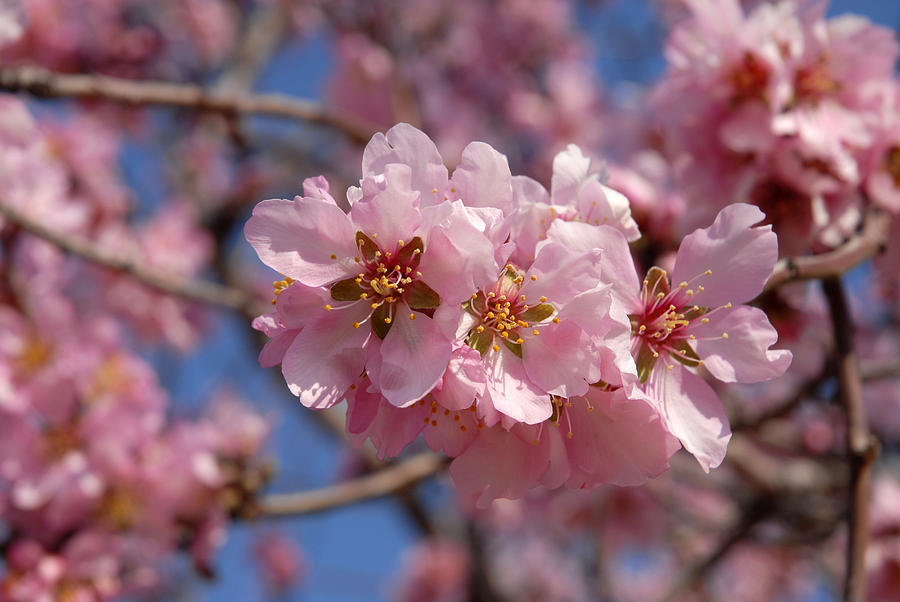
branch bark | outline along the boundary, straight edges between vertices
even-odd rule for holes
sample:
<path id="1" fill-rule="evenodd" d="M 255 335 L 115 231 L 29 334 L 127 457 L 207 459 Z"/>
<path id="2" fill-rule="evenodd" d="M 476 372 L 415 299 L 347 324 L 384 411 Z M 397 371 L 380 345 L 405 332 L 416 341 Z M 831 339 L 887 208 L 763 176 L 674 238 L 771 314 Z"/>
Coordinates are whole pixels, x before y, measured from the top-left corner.
<path id="1" fill-rule="evenodd" d="M 59 97 L 101 99 L 141 106 L 168 106 L 239 115 L 258 114 L 329 126 L 338 130 L 356 142 L 367 142 L 375 129 L 353 117 L 330 110 L 315 102 L 272 93 L 260 94 L 239 93 L 227 90 L 208 90 L 196 85 L 153 81 L 140 81 L 97 75 L 59 73 L 36 67 L 9 67 L 0 69 L 0 90 L 11 92 L 26 92 L 38 97 Z"/>
<path id="2" fill-rule="evenodd" d="M 0 216 L 27 232 L 52 244 L 70 254 L 115 271 L 127 274 L 146 285 L 162 292 L 185 299 L 241 311 L 261 313 L 255 302 L 242 291 L 210 282 L 192 281 L 168 276 L 142 266 L 127 258 L 97 247 L 90 243 L 53 230 L 0 201 Z"/>
<path id="3" fill-rule="evenodd" d="M 401 461 L 377 472 L 345 482 L 310 491 L 282 494 L 271 494 L 259 500 L 256 508 L 250 510 L 250 517 L 277 517 L 302 515 L 325 511 L 355 503 L 399 492 L 437 473 L 446 465 L 446 459 L 437 454 L 425 452 Z"/>
<path id="4" fill-rule="evenodd" d="M 848 519 L 849 532 L 844 600 L 848 602 L 864 602 L 866 598 L 866 581 L 865 558 L 869 532 L 869 516 L 868 511 L 871 469 L 878 452 L 878 442 L 869 431 L 863 406 L 861 375 L 853 344 L 853 326 L 844 290 L 838 277 L 823 279 L 823 289 L 829 305 L 837 355 L 840 396 L 847 416 L 846 443 L 850 469 Z"/>
<path id="5" fill-rule="evenodd" d="M 860 232 L 852 236 L 838 249 L 822 254 L 783 259 L 778 261 L 763 291 L 764 294 L 791 281 L 830 278 L 839 276 L 866 260 L 882 251 L 888 239 L 892 216 L 874 206 L 867 211 Z"/>

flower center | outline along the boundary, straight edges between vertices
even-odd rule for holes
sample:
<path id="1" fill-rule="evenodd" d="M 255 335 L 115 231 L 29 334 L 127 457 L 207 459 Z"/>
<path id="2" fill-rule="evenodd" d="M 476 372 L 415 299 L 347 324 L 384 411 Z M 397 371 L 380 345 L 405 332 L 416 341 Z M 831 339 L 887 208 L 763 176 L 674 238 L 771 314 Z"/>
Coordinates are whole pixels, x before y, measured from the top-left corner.
<path id="1" fill-rule="evenodd" d="M 440 303 L 440 296 L 421 279 L 422 274 L 417 270 L 424 247 L 422 239 L 418 236 L 407 242 L 399 240 L 390 252 L 386 250 L 364 233 L 357 231 L 356 238 L 359 255 L 354 259 L 362 268 L 357 276 L 336 282 L 330 289 L 332 299 L 337 301 L 364 302 L 370 304 L 372 311 L 363 322 L 353 322 L 354 327 L 359 328 L 362 323 L 368 320 L 374 333 L 382 340 L 389 331 L 400 302 L 404 303 L 411 309 L 430 316 Z M 414 321 L 416 314 L 410 313 L 408 318 Z M 330 305 L 325 305 L 326 310 L 335 309 Z"/>
<path id="2" fill-rule="evenodd" d="M 702 324 L 708 323 L 710 314 L 716 310 L 732 308 L 731 302 L 713 309 L 693 304 L 691 298 L 704 291 L 704 286 L 696 281 L 712 273 L 708 270 L 670 290 L 667 272 L 655 266 L 649 270 L 642 287 L 643 313 L 630 315 L 632 327 L 633 345 L 637 352 L 638 375 L 642 383 L 647 381 L 657 360 L 662 356 L 668 370 L 674 366 L 664 358 L 671 357 L 690 367 L 703 366 L 703 360 L 698 356 L 689 342 L 697 340 L 690 328 L 698 321 Z M 723 332 L 720 338 L 728 338 L 728 334 Z"/>
<path id="3" fill-rule="evenodd" d="M 534 326 L 544 322 L 556 312 L 545 296 L 541 296 L 536 305 L 528 305 L 526 296 L 521 291 L 526 276 L 511 265 L 507 265 L 492 289 L 476 291 L 471 299 L 463 304 L 464 309 L 478 320 L 478 325 L 469 332 L 465 342 L 483 356 L 490 350 L 500 352 L 499 341 L 518 357 L 522 357 L 521 346 L 527 338 L 538 336 L 541 332 Z M 554 323 L 559 322 L 558 318 L 553 318 Z M 537 276 L 531 276 L 531 280 L 536 280 Z"/>

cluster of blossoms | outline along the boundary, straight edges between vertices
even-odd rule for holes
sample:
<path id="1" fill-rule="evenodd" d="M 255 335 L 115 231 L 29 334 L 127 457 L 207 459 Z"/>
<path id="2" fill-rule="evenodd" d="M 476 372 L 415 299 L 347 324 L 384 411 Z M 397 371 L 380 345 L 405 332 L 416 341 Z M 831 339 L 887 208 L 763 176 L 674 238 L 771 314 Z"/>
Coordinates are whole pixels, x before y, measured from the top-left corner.
<path id="1" fill-rule="evenodd" d="M 269 429 L 268 422 L 226 395 L 215 401 L 211 413 L 203 419 L 169 422 L 166 417 L 169 401 L 149 365 L 125 347 L 114 321 L 97 319 L 73 328 L 69 308 L 51 305 L 33 308 L 42 316 L 37 322 L 12 306 L 0 304 L 0 516 L 7 530 L 4 561 L 8 568 L 0 584 L 0 599 L 19 602 L 58 599 L 103 600 L 158 586 L 162 561 L 177 548 L 189 549 L 197 568 L 208 572 L 212 555 L 223 542 L 229 514 L 239 509 L 265 481 L 268 469 L 256 459 Z"/>
<path id="2" fill-rule="evenodd" d="M 653 107 L 665 137 L 666 151 L 677 166 L 680 184 L 689 200 L 687 221 L 694 225 L 706 223 L 722 206 L 736 201 L 758 204 L 783 241 L 782 253 L 792 254 L 837 245 L 857 224 L 863 208 L 870 203 L 895 211 L 900 210 L 900 131 L 897 127 L 897 88 L 893 70 L 900 49 L 893 31 L 852 15 L 825 20 L 826 2 L 766 2 L 745 11 L 738 0 L 686 0 L 687 14 L 675 25 L 665 49 L 670 69 L 655 91 Z"/>
<path id="3" fill-rule="evenodd" d="M 347 429 L 357 440 L 371 439 L 382 455 L 396 455 L 424 430 L 427 445 L 456 459 L 449 470 L 464 498 L 481 506 L 498 497 L 518 497 L 534 486 L 589 488 L 602 483 L 637 484 L 664 471 L 680 442 L 707 470 L 720 464 L 731 432 L 718 395 L 695 373 L 700 369 L 725 382 L 756 382 L 781 375 L 790 364 L 791 352 L 769 350 L 778 337 L 762 311 L 744 304 L 760 292 L 778 256 L 777 241 L 769 226 L 755 227 L 765 216 L 751 205 L 724 208 L 711 227 L 696 231 L 682 241 L 671 276 L 654 267 L 640 281 L 627 243 L 640 237 L 625 197 L 605 185 L 575 145 L 555 157 L 550 192 L 526 176 L 512 176 L 505 157 L 484 143 L 473 142 L 463 151 L 461 163 L 450 177 L 432 140 L 417 129 L 401 123 L 384 134 L 376 134 L 364 150 L 361 185 L 348 190 L 349 213 L 340 209 L 323 177 L 305 180 L 303 197 L 260 202 L 244 229 L 262 262 L 286 276 L 275 284 L 274 312 L 257 318 L 253 325 L 271 338 L 259 356 L 263 366 L 280 365 L 287 385 L 306 407 L 322 409 L 347 399 Z"/>
<path id="4" fill-rule="evenodd" d="M 158 381 L 152 366 L 127 346 L 133 332 L 187 350 L 197 339 L 194 309 L 125 276 L 69 259 L 58 249 L 0 218 L 0 512 L 5 570 L 0 578 L 0 600 L 17 601 L 69 599 L 105 600 L 158 586 L 167 557 L 180 548 L 189 550 L 199 571 L 208 572 L 213 554 L 222 543 L 230 514 L 240 511 L 268 477 L 269 468 L 257 458 L 270 429 L 269 423 L 224 392 L 215 399 L 209 414 L 201 419 L 169 419 L 170 399 Z M 46 123 L 40 128 L 20 100 L 0 96 L 0 203 L 62 234 L 94 239 L 101 248 L 161 270 L 190 277 L 208 258 L 210 243 L 197 229 L 189 212 L 181 204 L 168 204 L 143 225 L 133 229 L 127 221 L 130 202 L 111 164 L 119 149 L 111 133 L 96 121 L 88 118 Z M 92 295 L 100 287 L 106 295 Z"/>
<path id="5" fill-rule="evenodd" d="M 333 1 L 329 12 L 340 35 L 336 45 L 337 65 L 329 83 L 328 98 L 336 107 L 385 129 L 398 121 L 412 121 L 411 110 L 433 135 L 443 155 L 455 161 L 466 144 L 476 136 L 509 149 L 517 163 L 532 163 L 544 174 L 548 150 L 570 141 L 593 146 L 605 136 L 601 90 L 591 64 L 588 39 L 577 26 L 576 8 L 568 0 L 473 0 L 453 6 L 430 1 L 398 2 L 391 0 L 360 9 L 355 2 Z M 415 46 L 415 54 L 403 51 Z"/>

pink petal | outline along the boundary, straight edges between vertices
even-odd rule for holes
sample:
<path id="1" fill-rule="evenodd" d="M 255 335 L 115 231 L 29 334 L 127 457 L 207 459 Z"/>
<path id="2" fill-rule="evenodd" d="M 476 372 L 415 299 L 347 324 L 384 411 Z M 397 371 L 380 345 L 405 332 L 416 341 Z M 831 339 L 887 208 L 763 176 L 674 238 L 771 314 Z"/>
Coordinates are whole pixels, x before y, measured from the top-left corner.
<path id="1" fill-rule="evenodd" d="M 566 442 L 573 474 L 566 484 L 570 488 L 584 488 L 606 483 L 622 486 L 638 485 L 668 469 L 668 459 L 676 449 L 655 408 L 641 399 L 627 399 L 622 389 L 609 393 L 593 388 L 583 397 L 571 399 L 571 405 L 567 410 L 573 435 Z"/>
<path id="2" fill-rule="evenodd" d="M 425 426 L 424 417 L 428 415 L 428 409 L 418 405 L 408 408 L 399 408 L 389 403 L 379 395 L 357 389 L 354 393 L 353 414 L 361 413 L 360 417 L 354 417 L 354 428 L 358 428 L 368 420 L 370 424 L 352 438 L 355 443 L 360 444 L 368 437 L 378 452 L 378 458 L 395 457 L 408 445 L 414 441 Z M 376 414 L 370 418 L 373 406 Z M 357 406 L 369 406 L 363 410 Z"/>
<path id="3" fill-rule="evenodd" d="M 540 246 L 534 262 L 528 272 L 520 292 L 525 295 L 528 304 L 538 303 L 540 296 L 546 296 L 549 303 L 559 307 L 571 301 L 576 295 L 596 287 L 600 282 L 602 252 L 598 249 L 592 249 L 586 252 L 575 251 L 562 244 L 551 241 L 543 241 Z"/>
<path id="4" fill-rule="evenodd" d="M 515 434 L 498 427 L 480 429 L 479 435 L 465 451 L 451 465 L 449 471 L 464 501 L 479 508 L 486 508 L 493 500 L 501 497 L 515 499 L 521 497 L 530 489 L 535 486 L 548 467 L 550 448 L 548 440 L 542 439 L 538 445 L 524 441 Z"/>
<path id="5" fill-rule="evenodd" d="M 677 254 L 672 279 L 673 287 L 686 280 L 696 292 L 701 284 L 705 290 L 695 294 L 691 302 L 704 307 L 715 307 L 731 302 L 735 304 L 743 303 L 753 298 L 761 291 L 773 268 L 778 256 L 778 241 L 770 226 L 751 227 L 766 217 L 757 207 L 745 204 L 733 204 L 720 211 L 711 227 L 704 229 L 699 229 L 685 237 Z M 712 270 L 709 276 L 703 274 L 708 270 Z"/>
<path id="6" fill-rule="evenodd" d="M 770 380 L 784 374 L 793 359 L 790 350 L 769 350 L 770 346 L 777 342 L 778 334 L 763 311 L 755 307 L 740 306 L 731 310 L 719 310 L 711 314 L 707 324 L 696 322 L 689 331 L 697 337 L 694 347 L 711 374 L 721 381 L 748 383 Z M 727 332 L 727 340 L 721 336 Z"/>
<path id="7" fill-rule="evenodd" d="M 451 342 L 445 337 L 438 324 L 423 314 L 412 312 L 405 304 L 399 307 L 392 326 L 384 340 L 380 352 L 381 361 L 375 374 L 370 368 L 370 378 L 389 402 L 399 407 L 405 407 L 421 399 L 439 383 L 447 367 L 452 347 Z M 414 321 L 408 318 L 414 314 Z"/>
<path id="8" fill-rule="evenodd" d="M 453 411 L 468 409 L 475 401 L 475 397 L 483 392 L 485 385 L 485 375 L 480 354 L 470 347 L 463 345 L 452 352 L 447 369 L 443 376 L 440 390 L 433 393 L 440 405 Z"/>
<path id="9" fill-rule="evenodd" d="M 351 209 L 350 218 L 356 227 L 371 237 L 387 251 L 391 252 L 400 239 L 408 242 L 415 234 L 422 220 L 419 204 L 419 194 L 410 187 L 411 172 L 409 166 L 392 164 L 385 167 L 383 189 L 373 196 L 356 202 Z"/>
<path id="10" fill-rule="evenodd" d="M 486 360 L 489 364 L 489 370 L 485 394 L 496 410 L 517 421 L 529 424 L 536 424 L 545 420 L 551 416 L 552 408 L 549 394 L 532 383 L 526 373 L 522 360 L 501 345 L 498 352 L 489 351 Z"/>
<path id="11" fill-rule="evenodd" d="M 298 334 L 299 330 L 288 330 L 280 333 L 266 343 L 260 353 L 258 359 L 261 367 L 266 368 L 272 367 L 281 363 L 288 349 Z"/>
<path id="12" fill-rule="evenodd" d="M 582 183 L 588 176 L 591 160 L 583 154 L 579 147 L 573 144 L 569 144 L 566 150 L 559 153 L 553 159 L 553 174 L 551 180 L 551 195 L 552 203 L 556 205 L 568 205 L 575 206 L 577 195 Z"/>
<path id="13" fill-rule="evenodd" d="M 329 407 L 341 400 L 349 387 L 357 381 L 364 368 L 364 363 L 362 346 L 371 331 L 364 326 L 359 328 L 352 327 L 353 321 L 362 321 L 371 309 L 364 303 L 358 303 L 348 308 L 327 312 L 323 309 L 321 317 L 301 330 L 285 354 L 282 364 L 282 371 L 291 392 L 298 397 L 304 406 L 319 409 Z"/>
<path id="14" fill-rule="evenodd" d="M 558 323 L 547 325 L 540 329 L 540 335 L 530 338 L 522 346 L 524 367 L 529 378 L 539 387 L 549 393 L 566 397 L 584 394 L 588 388 L 588 383 L 600 380 L 599 363 L 591 339 L 573 320 L 563 319 Z"/>
<path id="15" fill-rule="evenodd" d="M 715 392 L 700 378 L 684 369 L 677 362 L 671 371 L 661 367 L 654 370 L 649 381 L 651 394 L 662 403 L 663 416 L 667 430 L 680 440 L 685 449 L 693 454 L 705 472 L 718 466 L 725 457 L 727 445 L 731 437 L 730 427 L 724 407 Z"/>
<path id="16" fill-rule="evenodd" d="M 254 208 L 252 216 L 245 226 L 244 233 L 247 240 L 253 246 L 262 262 L 281 273 L 310 286 L 321 286 L 353 274 L 355 269 L 354 257 L 356 253 L 354 238 L 355 233 L 348 218 L 336 205 L 320 200 L 299 197 L 293 201 L 275 199 L 263 201 Z M 337 260 L 331 259 L 336 254 Z"/>
<path id="17" fill-rule="evenodd" d="M 613 285 L 612 293 L 627 312 L 636 313 L 643 309 L 639 294 L 640 283 L 628 243 L 623 234 L 618 230 L 610 226 L 592 226 L 584 223 L 555 220 L 547 231 L 547 240 L 559 242 L 576 251 L 586 252 L 592 249 L 601 249 L 600 263 L 602 281 Z"/>
<path id="18" fill-rule="evenodd" d="M 420 192 L 423 206 L 429 205 L 442 200 L 448 179 L 448 173 L 436 146 L 426 134 L 406 123 L 399 123 L 390 129 L 386 134 L 376 133 L 367 145 L 363 153 L 362 172 L 364 177 L 384 173 L 386 165 L 393 163 L 400 163 L 410 166 L 412 175 L 411 184 L 412 189 Z M 436 188 L 438 193 L 431 192 Z"/>
<path id="19" fill-rule="evenodd" d="M 494 258 L 494 247 L 482 231 L 477 229 L 460 202 L 443 204 L 423 211 L 423 215 L 430 227 L 425 249 L 419 267 L 425 282 L 441 296 L 442 303 L 457 303 L 465 301 L 474 291 L 496 281 L 498 266 Z"/>
<path id="20" fill-rule="evenodd" d="M 327 289 L 306 286 L 296 281 L 276 297 L 276 311 L 282 325 L 287 328 L 301 328 L 311 319 L 321 315 L 322 310 L 326 304 L 334 303 Z"/>
<path id="21" fill-rule="evenodd" d="M 462 199 L 467 207 L 492 207 L 500 209 L 505 215 L 509 215 L 513 210 L 511 175 L 507 157 L 484 142 L 471 142 L 463 151 L 460 164 L 453 173 L 451 184 L 456 190 L 455 194 L 452 190 L 449 196 L 451 200 Z"/>

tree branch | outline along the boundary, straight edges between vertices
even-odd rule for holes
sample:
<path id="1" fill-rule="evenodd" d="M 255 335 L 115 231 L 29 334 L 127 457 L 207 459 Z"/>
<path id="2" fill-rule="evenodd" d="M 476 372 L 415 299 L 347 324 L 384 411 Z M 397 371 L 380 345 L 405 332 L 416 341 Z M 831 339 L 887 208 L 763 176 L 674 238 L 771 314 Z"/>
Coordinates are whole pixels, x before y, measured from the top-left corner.
<path id="1" fill-rule="evenodd" d="M 330 126 L 340 131 L 356 142 L 367 142 L 375 129 L 351 116 L 337 113 L 314 102 L 271 93 L 263 94 L 249 94 L 223 90 L 208 90 L 196 85 L 153 81 L 140 81 L 97 75 L 59 73 L 36 67 L 9 67 L 0 69 L 0 90 L 12 92 L 22 91 L 41 97 L 61 97 L 101 99 L 142 106 L 148 105 L 179 107 L 230 114 L 259 114 Z"/>
<path id="2" fill-rule="evenodd" d="M 757 524 L 763 520 L 770 512 L 770 507 L 762 497 L 751 501 L 739 520 L 709 554 L 687 569 L 669 591 L 659 599 L 663 602 L 674 602 L 693 589 L 728 553 L 734 546 L 748 536 Z"/>
<path id="3" fill-rule="evenodd" d="M 261 313 L 255 302 L 242 291 L 210 282 L 192 281 L 171 277 L 146 268 L 121 255 L 101 249 L 88 242 L 55 231 L 28 217 L 0 201 L 0 216 L 27 232 L 56 246 L 68 253 L 115 271 L 125 273 L 146 285 L 165 293 L 185 299 L 242 311 Z"/>
<path id="4" fill-rule="evenodd" d="M 866 581 L 865 558 L 868 539 L 869 523 L 868 511 L 871 468 L 878 453 L 878 443 L 869 431 L 863 406 L 861 375 L 853 344 L 853 326 L 844 291 L 838 277 L 823 279 L 824 292 L 829 305 L 838 359 L 838 369 L 840 393 L 847 417 L 846 442 L 850 468 L 848 521 L 849 529 L 847 564 L 844 599 L 849 602 L 864 602 L 866 598 Z"/>
<path id="5" fill-rule="evenodd" d="M 763 291 L 768 292 L 791 281 L 828 278 L 840 276 L 862 262 L 882 251 L 887 241 L 890 232 L 891 216 L 882 210 L 873 207 L 867 211 L 860 231 L 852 236 L 839 248 L 823 254 L 782 259 L 778 261 Z"/>
<path id="6" fill-rule="evenodd" d="M 256 508 L 250 510 L 250 516 L 275 517 L 301 515 L 324 511 L 359 502 L 395 493 L 411 486 L 437 473 L 446 465 L 446 459 L 442 455 L 426 452 L 411 457 L 374 473 L 345 482 L 310 491 L 282 494 L 271 494 L 259 500 Z"/>

